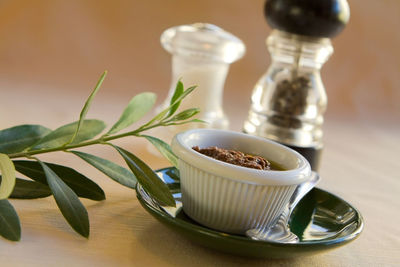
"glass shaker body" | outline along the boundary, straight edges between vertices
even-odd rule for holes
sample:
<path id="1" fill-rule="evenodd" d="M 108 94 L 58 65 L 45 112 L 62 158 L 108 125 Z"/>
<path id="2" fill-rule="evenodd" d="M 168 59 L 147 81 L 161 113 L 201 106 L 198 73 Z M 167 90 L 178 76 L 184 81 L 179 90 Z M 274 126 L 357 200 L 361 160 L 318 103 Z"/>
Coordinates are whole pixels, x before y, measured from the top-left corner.
<path id="1" fill-rule="evenodd" d="M 228 119 L 224 113 L 222 108 L 223 102 L 223 90 L 225 82 L 229 69 L 229 64 L 222 62 L 212 62 L 200 58 L 186 57 L 178 55 L 172 55 L 172 80 L 170 90 L 167 99 L 171 99 L 173 93 L 178 80 L 181 80 L 186 87 L 197 85 L 198 87 L 181 103 L 180 110 L 182 110 L 195 107 L 200 109 L 199 119 L 200 118 L 208 123 L 204 125 L 195 123 L 191 126 L 202 127 L 206 126 L 212 128 L 226 129 L 229 127 L 229 123 Z M 184 127 L 191 127 L 187 125 Z"/>
<path id="2" fill-rule="evenodd" d="M 225 81 L 229 70 L 230 64 L 241 58 L 245 52 L 245 47 L 242 41 L 235 36 L 212 24 L 198 23 L 188 25 L 183 25 L 170 28 L 163 32 L 161 36 L 161 44 L 172 56 L 172 74 L 171 85 L 166 99 L 158 110 L 168 107 L 178 81 L 181 80 L 186 88 L 197 84 L 197 88 L 188 96 L 183 100 L 177 112 L 181 111 L 188 108 L 200 108 L 200 113 L 195 117 L 208 123 L 193 123 L 176 126 L 171 126 L 164 129 L 157 135 L 168 143 L 176 133 L 182 131 L 192 128 L 206 127 L 209 128 L 228 129 L 229 125 L 229 121 L 223 111 L 223 93 Z"/>
<path id="3" fill-rule="evenodd" d="M 322 148 L 322 134 L 323 115 L 327 106 L 327 98 L 320 74 L 320 69 L 332 53 L 333 49 L 328 38 L 307 37 L 275 30 L 267 39 L 267 44 L 272 60 L 270 67 L 257 83 L 253 91 L 248 119 L 244 122 L 244 132 L 268 138 L 274 140 L 297 150 L 307 158 L 314 169 L 318 169 L 319 154 Z"/>

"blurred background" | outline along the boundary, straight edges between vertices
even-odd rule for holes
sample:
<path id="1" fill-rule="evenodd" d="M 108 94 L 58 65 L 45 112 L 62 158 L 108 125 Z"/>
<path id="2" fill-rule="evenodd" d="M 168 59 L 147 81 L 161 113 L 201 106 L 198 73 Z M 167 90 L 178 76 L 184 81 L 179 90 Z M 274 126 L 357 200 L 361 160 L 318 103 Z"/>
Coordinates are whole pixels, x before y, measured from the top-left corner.
<path id="1" fill-rule="evenodd" d="M 108 70 L 108 75 L 102 89 L 93 105 L 92 115 L 114 121 L 130 98 L 139 92 L 152 91 L 158 94 L 158 103 L 165 99 L 170 85 L 171 73 L 171 57 L 160 45 L 159 39 L 162 32 L 172 26 L 197 22 L 213 23 L 236 35 L 246 44 L 247 54 L 240 60 L 232 64 L 226 81 L 224 93 L 224 110 L 231 119 L 235 118 L 233 129 L 240 130 L 250 104 L 250 97 L 254 84 L 266 70 L 271 61 L 264 41 L 271 31 L 263 16 L 263 0 L 219 0 L 185 1 L 171 0 L 167 1 L 155 0 L 140 1 L 136 0 L 0 0 L 0 127 L 4 128 L 22 123 L 38 123 L 46 125 L 46 116 L 56 115 L 63 123 L 77 119 L 81 107 L 102 72 Z M 400 32 L 400 0 L 349 0 L 351 15 L 350 23 L 340 35 L 333 39 L 334 53 L 321 70 L 329 101 L 326 121 L 359 119 L 366 125 L 384 125 L 389 127 L 400 122 Z"/>

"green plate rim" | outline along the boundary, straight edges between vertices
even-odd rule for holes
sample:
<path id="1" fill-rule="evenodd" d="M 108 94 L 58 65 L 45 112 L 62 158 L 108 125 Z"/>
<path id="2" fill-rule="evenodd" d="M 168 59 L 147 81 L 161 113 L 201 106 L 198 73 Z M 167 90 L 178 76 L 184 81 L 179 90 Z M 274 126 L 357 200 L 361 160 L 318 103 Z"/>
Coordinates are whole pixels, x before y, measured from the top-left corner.
<path id="1" fill-rule="evenodd" d="M 356 239 L 361 233 L 364 227 L 364 221 L 361 214 L 353 205 L 341 198 L 325 190 L 318 188 L 313 188 L 312 190 L 320 191 L 345 203 L 353 209 L 357 215 L 358 226 L 351 234 L 337 238 L 325 240 L 301 241 L 297 243 L 283 243 L 271 241 L 265 241 L 253 240 L 244 236 L 229 234 L 221 232 L 202 226 L 198 224 L 194 224 L 179 218 L 174 218 L 160 209 L 156 208 L 149 204 L 144 200 L 138 187 L 136 187 L 136 194 L 139 201 L 144 208 L 152 215 L 158 219 L 163 223 L 166 223 L 183 228 L 191 232 L 195 232 L 211 238 L 225 239 L 230 241 L 239 242 L 245 244 L 255 244 L 262 245 L 266 247 L 297 248 L 323 250 L 334 248 L 348 243 Z M 164 168 L 155 170 L 156 173 L 171 169 L 171 167 Z"/>

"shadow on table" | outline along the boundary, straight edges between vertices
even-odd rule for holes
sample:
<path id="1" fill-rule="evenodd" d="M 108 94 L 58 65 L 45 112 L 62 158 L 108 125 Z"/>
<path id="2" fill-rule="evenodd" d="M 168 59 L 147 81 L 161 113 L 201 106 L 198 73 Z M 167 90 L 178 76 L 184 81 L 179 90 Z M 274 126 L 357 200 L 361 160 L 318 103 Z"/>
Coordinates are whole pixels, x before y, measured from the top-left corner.
<path id="1" fill-rule="evenodd" d="M 181 266 L 207 266 L 214 265 L 223 266 L 246 265 L 257 266 L 274 265 L 278 266 L 293 265 L 301 262 L 304 264 L 304 258 L 298 259 L 284 259 L 280 260 L 274 259 L 255 259 L 247 257 L 243 257 L 220 252 L 198 245 L 173 232 L 163 225 L 155 221 L 154 223 L 148 224 L 137 236 L 143 247 L 156 257 L 167 259 L 169 264 Z"/>

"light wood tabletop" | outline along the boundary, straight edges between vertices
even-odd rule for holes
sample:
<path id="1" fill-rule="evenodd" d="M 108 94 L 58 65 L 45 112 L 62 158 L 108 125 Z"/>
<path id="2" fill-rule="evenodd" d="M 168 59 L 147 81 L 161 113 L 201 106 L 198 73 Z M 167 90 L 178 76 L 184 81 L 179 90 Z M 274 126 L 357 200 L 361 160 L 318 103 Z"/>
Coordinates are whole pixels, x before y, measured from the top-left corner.
<path id="1" fill-rule="evenodd" d="M 359 209 L 365 220 L 365 229 L 359 238 L 346 246 L 319 255 L 289 260 L 255 260 L 220 253 L 193 243 L 172 231 L 156 220 L 141 207 L 133 190 L 121 186 L 78 159 L 68 154 L 59 152 L 41 156 L 42 160 L 58 163 L 75 168 L 95 181 L 104 189 L 107 197 L 105 201 L 98 202 L 82 200 L 89 213 L 91 229 L 89 240 L 82 238 L 71 229 L 60 213 L 52 197 L 34 200 L 11 200 L 20 217 L 22 228 L 22 238 L 20 242 L 0 241 L 0 257 L 6 266 L 88 266 L 188 266 L 233 266 L 237 265 L 272 266 L 290 265 L 307 266 L 395 266 L 399 259 L 398 253 L 400 232 L 397 223 L 400 219 L 398 212 L 400 205 L 400 187 L 398 155 L 400 151 L 399 133 L 400 125 L 387 124 L 369 120 L 330 117 L 326 119 L 324 141 L 325 145 L 320 172 L 322 180 L 318 186 L 346 200 Z M 24 107 L 24 112 L 5 99 L 16 99 L 23 90 L 18 92 L 11 90 L 2 97 L 1 114 L 11 114 L 6 121 L 2 118 L 3 127 L 27 122 L 26 117 L 38 118 L 33 122 L 56 127 L 61 121 L 72 120 L 78 117 L 79 105 L 83 101 L 66 93 L 58 94 L 57 98 L 68 99 L 68 104 L 63 101 L 57 106 L 53 102 L 54 96 L 43 94 L 22 98 L 18 104 Z M 147 143 L 140 139 L 131 137 L 116 142 L 141 157 L 154 169 L 169 166 L 167 161 L 149 152 Z M 111 124 L 112 120 L 117 118 L 120 113 L 114 112 L 106 114 L 102 109 L 111 99 L 100 97 L 94 103 L 89 117 L 103 118 Z M 107 158 L 123 165 L 122 159 L 108 147 L 98 146 L 85 151 Z M 122 99 L 112 103 L 121 109 L 127 102 Z M 233 120 L 234 130 L 240 131 L 240 122 Z M 246 112 L 244 107 L 237 112 Z"/>

